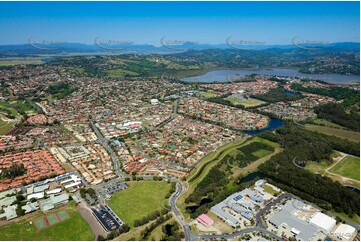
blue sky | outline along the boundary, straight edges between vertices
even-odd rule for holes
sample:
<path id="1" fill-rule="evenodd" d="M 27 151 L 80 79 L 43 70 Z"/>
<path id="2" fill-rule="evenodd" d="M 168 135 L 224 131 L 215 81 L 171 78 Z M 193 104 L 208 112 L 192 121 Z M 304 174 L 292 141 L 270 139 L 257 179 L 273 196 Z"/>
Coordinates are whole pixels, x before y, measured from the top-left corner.
<path id="1" fill-rule="evenodd" d="M 193 41 L 201 43 L 224 44 L 229 35 L 235 40 L 261 41 L 267 44 L 290 44 L 293 37 L 298 36 L 298 40 L 337 42 L 351 41 L 359 43 L 360 33 L 359 21 L 360 17 L 359 2 L 0 2 L 0 44 L 24 44 L 32 36 L 34 40 L 61 41 L 92 44 L 95 38 L 99 36 L 101 40 L 124 41 L 131 41 L 137 44 L 151 44 L 160 46 L 160 39 L 164 36 L 170 40 L 176 40 Z"/>

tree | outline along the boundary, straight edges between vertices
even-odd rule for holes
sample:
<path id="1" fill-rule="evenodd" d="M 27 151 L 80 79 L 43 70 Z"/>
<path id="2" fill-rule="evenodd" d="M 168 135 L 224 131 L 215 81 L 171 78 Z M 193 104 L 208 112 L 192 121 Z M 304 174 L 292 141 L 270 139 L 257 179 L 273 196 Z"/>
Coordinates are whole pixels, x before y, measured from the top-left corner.
<path id="1" fill-rule="evenodd" d="M 19 217 L 22 216 L 26 215 L 25 214 L 25 209 L 24 211 L 19 203 L 16 209 L 16 212 Z"/>
<path id="2" fill-rule="evenodd" d="M 119 230 L 119 232 L 120 234 L 129 232 L 130 228 L 128 224 L 124 223 Z"/>
<path id="3" fill-rule="evenodd" d="M 20 202 L 25 200 L 25 197 L 22 195 L 20 194 L 16 196 L 17 201 L 19 201 Z"/>
<path id="4" fill-rule="evenodd" d="M 89 188 L 88 187 L 87 192 L 91 197 L 96 197 L 96 193 L 94 189 L 93 188 Z"/>
<path id="5" fill-rule="evenodd" d="M 82 198 L 85 198 L 86 194 L 86 190 L 84 188 L 80 188 L 79 191 L 80 194 Z"/>
<path id="6" fill-rule="evenodd" d="M 97 241 L 105 241 L 105 239 L 102 235 L 98 235 L 97 237 Z"/>

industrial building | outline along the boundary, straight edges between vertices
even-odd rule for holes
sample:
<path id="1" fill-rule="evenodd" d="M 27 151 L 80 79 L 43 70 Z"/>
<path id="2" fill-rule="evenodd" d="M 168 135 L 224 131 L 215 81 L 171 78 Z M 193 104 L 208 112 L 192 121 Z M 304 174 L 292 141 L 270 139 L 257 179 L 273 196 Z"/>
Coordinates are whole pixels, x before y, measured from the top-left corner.
<path id="1" fill-rule="evenodd" d="M 310 206 L 306 204 L 299 200 L 292 199 L 287 201 L 285 205 L 280 209 L 275 212 L 269 219 L 269 223 L 274 226 L 278 229 L 286 229 L 290 231 L 290 235 L 296 239 L 300 241 L 309 241 L 316 240 L 320 238 L 324 239 L 336 224 L 336 220 L 326 215 L 319 212 L 309 212 L 305 211 L 305 213 L 308 213 L 308 218 L 304 219 L 297 215 L 301 208 L 310 208 Z"/>
<path id="2" fill-rule="evenodd" d="M 334 240 L 351 241 L 353 240 L 357 233 L 357 230 L 353 227 L 351 225 L 340 223 L 336 229 L 330 234 L 330 237 L 334 239 Z"/>
<path id="3" fill-rule="evenodd" d="M 260 195 L 259 195 L 254 191 L 248 188 L 247 188 L 239 192 L 233 194 L 211 208 L 211 211 L 231 226 L 235 228 L 240 225 L 240 221 L 234 216 L 230 213 L 224 210 L 229 209 L 238 214 L 242 217 L 250 221 L 254 218 L 254 213 L 256 209 L 256 205 L 265 202 L 264 198 Z"/>

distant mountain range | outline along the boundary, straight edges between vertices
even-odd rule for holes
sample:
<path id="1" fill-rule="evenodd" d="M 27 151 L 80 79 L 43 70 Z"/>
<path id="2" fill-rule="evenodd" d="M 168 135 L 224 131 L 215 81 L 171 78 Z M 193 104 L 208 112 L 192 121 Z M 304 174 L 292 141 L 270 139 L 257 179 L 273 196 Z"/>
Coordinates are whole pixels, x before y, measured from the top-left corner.
<path id="1" fill-rule="evenodd" d="M 81 54 L 88 53 L 120 53 L 137 53 L 141 54 L 158 53 L 172 53 L 183 52 L 189 50 L 225 49 L 254 50 L 267 50 L 273 52 L 282 52 L 282 50 L 298 49 L 303 50 L 295 45 L 253 45 L 211 44 L 199 44 L 187 42 L 179 45 L 172 45 L 164 44 L 159 47 L 145 44 L 141 45 L 130 44 L 126 45 L 92 44 L 91 45 L 78 43 L 50 44 L 37 44 L 33 43 L 18 45 L 0 45 L 0 57 L 28 57 L 33 55 L 35 56 L 41 54 L 54 54 L 65 55 L 73 53 L 77 53 Z M 323 50 L 339 52 L 345 51 L 358 52 L 360 51 L 360 43 L 352 42 L 340 42 L 338 43 L 334 43 L 319 45 L 307 46 L 307 48 L 313 48 Z"/>

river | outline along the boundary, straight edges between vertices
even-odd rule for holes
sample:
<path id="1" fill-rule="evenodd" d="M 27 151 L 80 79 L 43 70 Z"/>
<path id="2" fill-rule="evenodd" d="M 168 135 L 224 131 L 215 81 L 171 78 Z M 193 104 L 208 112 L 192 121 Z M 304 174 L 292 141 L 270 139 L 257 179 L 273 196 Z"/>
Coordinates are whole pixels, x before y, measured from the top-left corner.
<path id="1" fill-rule="evenodd" d="M 329 74 L 309 74 L 301 73 L 295 69 L 285 69 L 277 68 L 275 69 L 268 69 L 246 70 L 220 70 L 210 71 L 202 75 L 183 78 L 180 80 L 187 82 L 225 82 L 239 79 L 247 75 L 255 74 L 266 75 L 273 75 L 294 77 L 305 78 L 316 80 L 324 81 L 330 83 L 339 84 L 343 84 L 360 83 L 360 76 L 355 75 L 347 76 L 349 75 Z"/>

